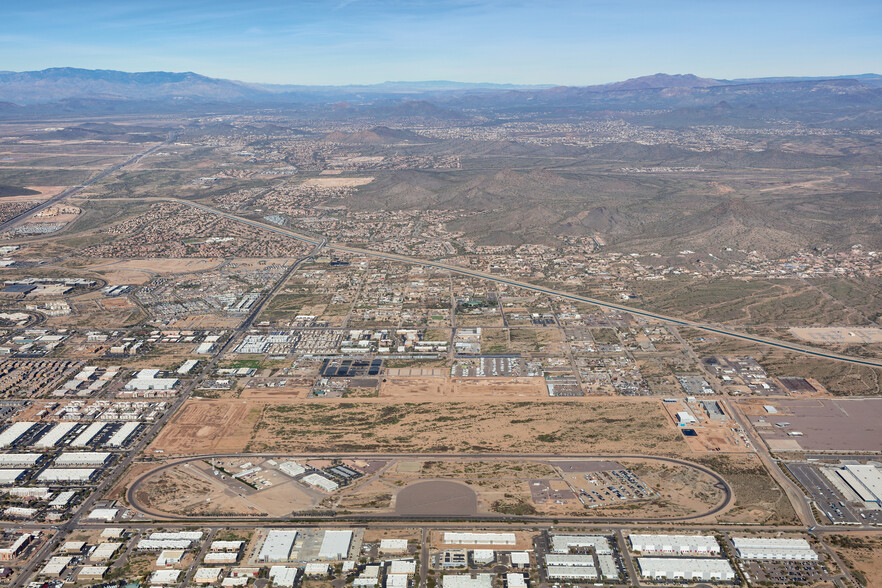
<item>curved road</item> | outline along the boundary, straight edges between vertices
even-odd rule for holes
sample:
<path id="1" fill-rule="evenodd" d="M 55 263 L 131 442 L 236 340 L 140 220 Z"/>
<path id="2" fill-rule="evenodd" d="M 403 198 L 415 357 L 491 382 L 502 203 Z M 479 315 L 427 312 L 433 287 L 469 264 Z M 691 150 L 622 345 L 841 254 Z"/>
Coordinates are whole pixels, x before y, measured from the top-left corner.
<path id="1" fill-rule="evenodd" d="M 363 454 L 355 453 L 311 454 L 307 456 L 275 453 L 259 453 L 255 454 L 221 454 L 190 456 L 166 463 L 140 476 L 131 483 L 126 491 L 126 499 L 131 508 L 156 520 L 188 522 L 232 521 L 289 522 L 293 520 L 337 521 L 344 520 L 350 522 L 387 520 L 394 521 L 457 521 L 465 519 L 476 520 L 498 520 L 533 522 L 602 523 L 617 522 L 640 523 L 657 523 L 690 521 L 703 518 L 725 510 L 732 503 L 734 496 L 732 489 L 722 476 L 710 468 L 682 459 L 655 456 L 635 455 L 510 454 L 472 454 L 464 455 L 437 453 L 415 454 Z M 240 457 L 281 458 L 350 458 L 383 460 L 400 459 L 455 459 L 459 460 L 508 459 L 554 460 L 559 461 L 609 459 L 613 460 L 632 459 L 646 459 L 689 467 L 708 475 L 716 481 L 715 486 L 725 494 L 722 502 L 706 512 L 684 516 L 664 518 L 641 517 L 585 518 L 546 517 L 481 514 L 474 516 L 457 515 L 453 516 L 434 515 L 418 516 L 379 515 L 313 516 L 274 518 L 270 517 L 188 516 L 176 516 L 171 513 L 153 510 L 140 504 L 137 495 L 138 490 L 148 479 L 161 472 L 185 463 L 215 459 L 227 459 Z"/>
<path id="2" fill-rule="evenodd" d="M 173 198 L 155 198 L 155 200 L 171 201 L 190 206 L 235 221 L 302 241 L 317 246 L 324 243 L 325 248 L 338 251 L 445 270 L 459 274 L 509 285 L 578 302 L 591 304 L 661 321 L 679 326 L 683 326 L 816 357 L 862 365 L 878 368 L 882 368 L 882 360 L 876 360 L 835 353 L 818 348 L 796 344 L 770 338 L 751 335 L 741 332 L 695 322 L 593 298 L 574 294 L 461 267 L 451 264 L 402 255 L 357 248 L 326 241 L 322 238 L 318 238 L 218 210 L 202 204 Z"/>

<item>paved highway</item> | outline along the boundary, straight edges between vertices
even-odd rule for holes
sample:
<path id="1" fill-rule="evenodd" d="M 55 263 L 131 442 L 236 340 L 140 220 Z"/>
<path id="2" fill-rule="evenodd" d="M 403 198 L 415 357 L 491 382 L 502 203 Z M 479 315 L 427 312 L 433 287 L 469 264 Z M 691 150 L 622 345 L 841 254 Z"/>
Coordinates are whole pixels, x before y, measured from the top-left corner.
<path id="1" fill-rule="evenodd" d="M 574 294 L 474 270 L 463 268 L 452 264 L 413 257 L 352 247 L 331 242 L 324 242 L 325 247 L 332 250 L 445 270 L 462 275 L 484 279 L 562 298 L 577 302 L 591 304 L 661 321 L 679 326 L 684 326 L 806 355 L 878 368 L 882 368 L 882 360 L 878 360 L 834 353 L 823 349 L 748 334 L 717 326 L 699 323 L 589 297 Z M 183 204 L 242 223 L 315 245 L 323 243 L 321 238 L 300 233 L 218 210 L 202 204 L 178 199 L 164 198 L 156 200 L 168 200 Z"/>

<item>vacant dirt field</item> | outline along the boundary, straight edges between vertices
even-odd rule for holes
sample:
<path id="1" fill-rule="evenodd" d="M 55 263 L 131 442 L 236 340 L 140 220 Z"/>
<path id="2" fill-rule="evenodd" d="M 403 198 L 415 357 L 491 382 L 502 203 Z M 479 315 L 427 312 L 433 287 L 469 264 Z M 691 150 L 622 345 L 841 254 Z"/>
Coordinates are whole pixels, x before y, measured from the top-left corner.
<path id="1" fill-rule="evenodd" d="M 183 455 L 213 453 L 231 453 L 244 451 L 260 416 L 263 403 L 253 403 L 235 399 L 223 400 L 188 400 L 176 417 L 163 430 L 148 448 L 148 452 L 159 450 L 172 455 Z"/>
<path id="2" fill-rule="evenodd" d="M 424 402 L 451 400 L 474 400 L 487 398 L 491 400 L 548 398 L 548 394 L 543 377 L 468 378 L 406 377 L 388 378 L 381 386 L 379 397 Z"/>
<path id="3" fill-rule="evenodd" d="M 791 328 L 790 332 L 795 336 L 803 340 L 813 343 L 821 344 L 844 345 L 882 343 L 882 329 L 876 328 L 854 327 L 844 327 L 836 328 Z"/>
<path id="4" fill-rule="evenodd" d="M 624 453 L 637 452 L 658 455 L 683 455 L 689 449 L 661 410 L 661 400 L 627 400 L 611 400 L 560 402 L 398 403 L 358 402 L 268 404 L 265 408 L 249 448 L 256 452 L 281 451 L 364 451 L 421 452 L 428 451 L 558 453 Z M 179 421 L 190 422 L 182 417 L 166 428 L 172 440 L 181 435 Z M 255 426 L 250 420 L 237 426 L 249 428 L 249 432 L 227 429 L 230 436 L 245 437 Z"/>

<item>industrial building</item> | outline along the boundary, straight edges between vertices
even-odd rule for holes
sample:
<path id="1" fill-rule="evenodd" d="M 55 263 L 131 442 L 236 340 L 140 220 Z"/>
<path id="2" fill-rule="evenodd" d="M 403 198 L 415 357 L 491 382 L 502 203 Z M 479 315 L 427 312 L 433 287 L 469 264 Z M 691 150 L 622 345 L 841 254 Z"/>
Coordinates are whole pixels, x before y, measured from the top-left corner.
<path id="1" fill-rule="evenodd" d="M 864 502 L 882 505 L 882 473 L 879 468 L 873 465 L 845 465 L 844 467 L 836 469 L 837 474 L 860 498 Z"/>
<path id="2" fill-rule="evenodd" d="M 546 566 L 572 566 L 577 567 L 594 566 L 594 558 L 589 554 L 548 554 L 545 556 Z"/>
<path id="3" fill-rule="evenodd" d="M 96 547 L 89 556 L 90 561 L 106 561 L 113 557 L 116 552 L 122 547 L 123 543 L 117 543 L 105 542 L 97 545 Z"/>
<path id="4" fill-rule="evenodd" d="M 19 466 L 32 467 L 36 465 L 43 455 L 39 453 L 17 453 L 13 454 L 0 454 L 0 466 L 4 467 L 11 466 Z"/>
<path id="5" fill-rule="evenodd" d="M 495 561 L 495 553 L 493 550 L 483 549 L 476 549 L 472 551 L 472 560 L 474 564 L 481 565 L 487 565 Z"/>
<path id="6" fill-rule="evenodd" d="M 111 455 L 109 452 L 62 452 L 55 460 L 54 465 L 62 467 L 67 466 L 102 466 L 108 461 Z"/>
<path id="7" fill-rule="evenodd" d="M 387 553 L 406 553 L 408 546 L 408 539 L 381 539 L 379 548 L 380 552 Z"/>
<path id="8" fill-rule="evenodd" d="M 727 418 L 722 408 L 717 400 L 702 400 L 700 404 L 707 414 L 709 419 L 714 420 L 724 420 Z"/>
<path id="9" fill-rule="evenodd" d="M 463 532 L 444 532 L 444 543 L 454 545 L 516 545 L 515 533 L 485 533 Z"/>
<path id="10" fill-rule="evenodd" d="M 298 535 L 298 531 L 294 530 L 270 530 L 258 554 L 258 561 L 265 562 L 280 562 L 288 560 L 291 550 Z"/>
<path id="11" fill-rule="evenodd" d="M 124 386 L 124 390 L 135 391 L 157 390 L 166 391 L 173 390 L 178 382 L 178 378 L 163 378 L 157 377 L 160 371 L 157 369 L 142 369 Z"/>
<path id="12" fill-rule="evenodd" d="M 168 585 L 177 584 L 181 573 L 181 570 L 157 570 L 152 573 L 149 578 L 149 583 L 152 585 Z"/>
<path id="13" fill-rule="evenodd" d="M 709 555 L 720 553 L 720 547 L 716 539 L 712 536 L 688 535 L 664 535 L 632 534 L 628 537 L 633 551 L 644 553 L 689 554 Z"/>
<path id="14" fill-rule="evenodd" d="M 10 446 L 26 433 L 37 423 L 34 422 L 14 422 L 0 434 L 0 448 L 5 448 Z"/>
<path id="15" fill-rule="evenodd" d="M 198 567 L 193 578 L 193 582 L 197 584 L 214 584 L 218 581 L 222 568 L 218 568 Z"/>
<path id="16" fill-rule="evenodd" d="M 84 566 L 80 571 L 77 577 L 79 579 L 99 579 L 104 577 L 107 571 L 108 567 L 106 566 Z"/>
<path id="17" fill-rule="evenodd" d="M 442 588 L 492 588 L 493 574 L 478 574 L 473 577 L 469 575 L 448 575 L 442 575 Z"/>
<path id="18" fill-rule="evenodd" d="M 549 565 L 546 569 L 548 578 L 558 580 L 594 580 L 599 578 L 595 567 L 591 566 L 553 566 Z"/>
<path id="19" fill-rule="evenodd" d="M 749 537 L 733 537 L 732 542 L 736 549 L 740 558 L 745 559 L 769 560 L 806 561 L 818 561 L 818 554 L 810 548 L 810 544 L 804 539 L 763 538 Z"/>
<path id="20" fill-rule="evenodd" d="M 347 558 L 353 534 L 352 530 L 325 530 L 323 540 L 319 551 L 318 558 L 332 560 Z"/>
<path id="21" fill-rule="evenodd" d="M 0 471 L 0 486 L 7 486 L 15 484 L 18 481 L 23 478 L 27 470 L 23 469 L 4 469 Z"/>
<path id="22" fill-rule="evenodd" d="M 277 586 L 285 588 L 292 588 L 297 579 L 298 571 L 298 567 L 290 568 L 283 566 L 272 566 L 269 571 L 268 577 L 273 581 L 273 586 Z"/>
<path id="23" fill-rule="evenodd" d="M 208 564 L 232 564 L 238 562 L 238 553 L 234 552 L 211 552 L 206 554 L 203 559 L 203 563 Z"/>
<path id="24" fill-rule="evenodd" d="M 525 578 L 522 573 L 506 573 L 506 584 L 508 588 L 526 588 L 527 586 Z"/>
<path id="25" fill-rule="evenodd" d="M 582 549 L 587 548 L 594 549 L 597 554 L 611 554 L 612 550 L 609 541 L 606 537 L 598 535 L 553 535 L 551 538 L 551 548 L 554 553 L 568 553 L 571 548 L 578 548 Z"/>
<path id="26" fill-rule="evenodd" d="M 641 575 L 646 578 L 673 580 L 697 580 L 708 581 L 719 580 L 726 581 L 735 579 L 735 572 L 727 559 L 702 558 L 676 558 L 666 557 L 662 558 L 644 557 L 638 557 L 637 562 Z"/>
<path id="27" fill-rule="evenodd" d="M 50 483 L 57 482 L 86 483 L 92 480 L 98 470 L 91 468 L 47 468 L 40 473 L 37 479 L 42 482 L 46 482 Z"/>
<path id="28" fill-rule="evenodd" d="M 677 420 L 678 422 L 678 426 L 683 427 L 693 424 L 697 423 L 697 419 L 686 411 L 681 411 L 676 413 Z"/>
<path id="29" fill-rule="evenodd" d="M 52 427 L 49 431 L 40 437 L 34 444 L 35 447 L 42 448 L 50 448 L 54 447 L 71 431 L 78 425 L 72 422 L 61 422 Z"/>
<path id="30" fill-rule="evenodd" d="M 86 447 L 101 431 L 105 427 L 107 423 L 99 422 L 92 423 L 73 440 L 70 444 L 71 447 Z"/>
<path id="31" fill-rule="evenodd" d="M 122 447 L 133 433 L 137 430 L 141 423 L 132 421 L 134 422 L 125 422 L 111 437 L 107 442 L 106 445 L 112 447 Z"/>
<path id="32" fill-rule="evenodd" d="M 530 566 L 530 557 L 528 552 L 510 552 L 510 560 L 512 567 L 525 568 Z"/>
<path id="33" fill-rule="evenodd" d="M 298 463 L 294 461 L 288 461 L 280 464 L 279 469 L 288 476 L 295 477 L 306 472 L 306 468 Z"/>
<path id="34" fill-rule="evenodd" d="M 308 484 L 322 489 L 329 493 L 337 490 L 339 486 L 337 483 L 325 477 L 315 473 L 302 477 L 301 481 L 302 481 Z"/>

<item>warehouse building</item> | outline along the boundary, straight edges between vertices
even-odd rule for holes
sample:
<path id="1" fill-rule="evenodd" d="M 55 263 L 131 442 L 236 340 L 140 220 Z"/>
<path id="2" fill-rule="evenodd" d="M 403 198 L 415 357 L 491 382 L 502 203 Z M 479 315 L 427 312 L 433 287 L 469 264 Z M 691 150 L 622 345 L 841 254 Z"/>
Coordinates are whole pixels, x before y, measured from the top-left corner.
<path id="1" fill-rule="evenodd" d="M 244 541 L 213 541 L 210 545 L 210 551 L 232 551 L 237 552 L 241 549 L 244 544 Z"/>
<path id="2" fill-rule="evenodd" d="M 182 532 L 152 532 L 148 538 L 154 540 L 181 540 L 200 541 L 203 536 L 203 532 L 199 531 L 184 531 Z"/>
<path id="3" fill-rule="evenodd" d="M 594 567 L 594 558 L 589 554 L 547 554 L 545 558 L 547 566 L 555 566 Z"/>
<path id="4" fill-rule="evenodd" d="M 629 539 L 633 551 L 644 553 L 689 554 L 708 555 L 719 554 L 720 548 L 716 539 L 712 536 L 688 535 L 664 535 L 630 534 Z"/>
<path id="5" fill-rule="evenodd" d="M 515 533 L 484 533 L 462 532 L 444 532 L 444 544 L 461 545 L 516 545 Z"/>
<path id="6" fill-rule="evenodd" d="M 448 575 L 442 575 L 442 588 L 492 588 L 493 574 L 476 574 L 474 577 L 469 575 Z"/>
<path id="7" fill-rule="evenodd" d="M 298 531 L 294 530 L 270 530 L 258 554 L 258 561 L 265 562 L 278 562 L 287 561 L 296 539 L 298 535 Z"/>
<path id="8" fill-rule="evenodd" d="M 80 571 L 76 579 L 89 579 L 91 580 L 104 578 L 109 567 L 105 566 L 84 566 Z"/>
<path id="9" fill-rule="evenodd" d="M 33 444 L 35 447 L 42 448 L 50 448 L 54 447 L 71 431 L 78 425 L 72 422 L 63 422 L 57 424 Z"/>
<path id="10" fill-rule="evenodd" d="M 238 560 L 238 552 L 211 552 L 206 554 L 203 560 L 204 564 L 235 564 Z"/>
<path id="11" fill-rule="evenodd" d="M 97 545 L 96 547 L 89 556 L 89 560 L 97 562 L 106 561 L 113 557 L 116 552 L 124 545 L 120 543 L 105 542 Z"/>
<path id="12" fill-rule="evenodd" d="M 333 560 L 346 558 L 348 554 L 353 534 L 352 530 L 326 530 L 323 539 L 317 558 Z"/>
<path id="13" fill-rule="evenodd" d="M 549 565 L 546 569 L 548 578 L 558 580 L 594 580 L 599 578 L 595 567 L 591 566 L 553 566 Z"/>
<path id="14" fill-rule="evenodd" d="M 152 585 L 170 585 L 178 583 L 181 572 L 180 570 L 157 570 L 152 573 L 149 578 L 149 583 Z"/>
<path id="15" fill-rule="evenodd" d="M 525 568 L 530 566 L 530 557 L 528 552 L 510 552 L 510 561 L 512 566 L 518 568 Z"/>
<path id="16" fill-rule="evenodd" d="M 32 467 L 36 465 L 38 461 L 42 458 L 43 454 L 37 453 L 18 453 L 14 454 L 0 454 L 0 466 L 4 467 L 13 466 L 19 466 Z"/>
<path id="17" fill-rule="evenodd" d="M 693 424 L 697 423 L 697 419 L 687 412 L 681 411 L 676 413 L 677 420 L 678 422 L 678 426 L 683 427 Z"/>
<path id="18" fill-rule="evenodd" d="M 142 369 L 124 386 L 125 390 L 134 391 L 159 390 L 166 391 L 174 389 L 178 382 L 178 378 L 163 378 L 157 377 L 160 371 L 157 369 Z"/>
<path id="19" fill-rule="evenodd" d="M 337 483 L 325 477 L 315 473 L 302 477 L 301 481 L 330 493 L 336 491 L 339 486 Z"/>
<path id="20" fill-rule="evenodd" d="M 54 465 L 62 467 L 67 466 L 102 466 L 108 461 L 111 455 L 109 452 L 62 452 L 56 459 Z"/>
<path id="21" fill-rule="evenodd" d="M 218 581 L 222 568 L 218 568 L 198 567 L 193 578 L 193 582 L 197 584 L 214 584 Z"/>
<path id="22" fill-rule="evenodd" d="M 133 421 L 124 423 L 111 437 L 107 442 L 106 445 L 112 447 L 122 447 L 133 433 L 138 429 L 141 424 L 142 423 Z"/>
<path id="23" fill-rule="evenodd" d="M 585 549 L 586 548 L 594 549 L 597 554 L 611 554 L 612 550 L 609 541 L 606 537 L 597 535 L 553 535 L 551 539 L 553 553 L 568 553 L 571 548 Z"/>
<path id="24" fill-rule="evenodd" d="M 4 469 L 0 471 L 0 486 L 9 486 L 14 484 L 23 478 L 27 470 L 23 469 Z"/>
<path id="25" fill-rule="evenodd" d="M 818 554 L 810 548 L 810 544 L 804 539 L 763 538 L 747 537 L 733 537 L 732 542 L 736 549 L 740 558 L 745 559 L 769 560 L 806 561 L 818 561 Z"/>
<path id="26" fill-rule="evenodd" d="M 269 571 L 269 578 L 273 581 L 273 586 L 277 586 L 285 588 L 292 588 L 296 581 L 299 569 L 295 567 L 291 568 L 283 566 L 272 566 Z"/>
<path id="27" fill-rule="evenodd" d="M 38 481 L 51 483 L 56 482 L 87 483 L 96 475 L 97 470 L 92 468 L 47 468 L 38 475 Z"/>
<path id="28" fill-rule="evenodd" d="M 638 557 L 637 561 L 641 575 L 646 578 L 656 579 L 677 580 L 726 581 L 735 579 L 735 572 L 727 559 L 700 558 L 664 558 Z"/>
<path id="29" fill-rule="evenodd" d="M 11 496 L 22 498 L 29 498 L 48 499 L 52 494 L 51 490 L 47 487 L 22 487 L 18 488 L 11 488 L 6 491 Z"/>
<path id="30" fill-rule="evenodd" d="M 35 422 L 14 422 L 0 434 L 0 448 L 5 448 L 13 444 L 36 424 Z"/>
<path id="31" fill-rule="evenodd" d="M 408 539 L 381 539 L 379 549 L 380 552 L 385 553 L 406 553 L 408 546 Z"/>
<path id="32" fill-rule="evenodd" d="M 159 540 L 151 539 L 140 539 L 137 545 L 137 549 L 142 550 L 152 551 L 172 549 L 187 549 L 193 544 L 192 540 L 186 539 L 163 539 Z"/>
<path id="33" fill-rule="evenodd" d="M 70 444 L 71 447 L 86 447 L 101 431 L 105 427 L 107 423 L 99 422 L 92 423 L 73 440 Z"/>
<path id="34" fill-rule="evenodd" d="M 864 502 L 882 505 L 882 473 L 879 468 L 873 465 L 845 465 L 844 467 L 836 470 L 836 472 L 839 476 L 860 498 Z"/>
<path id="35" fill-rule="evenodd" d="M 282 472 L 291 477 L 295 477 L 306 472 L 306 468 L 295 461 L 288 461 L 280 464 L 279 468 Z"/>

